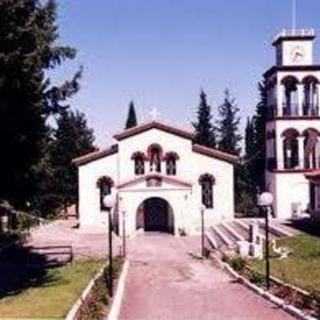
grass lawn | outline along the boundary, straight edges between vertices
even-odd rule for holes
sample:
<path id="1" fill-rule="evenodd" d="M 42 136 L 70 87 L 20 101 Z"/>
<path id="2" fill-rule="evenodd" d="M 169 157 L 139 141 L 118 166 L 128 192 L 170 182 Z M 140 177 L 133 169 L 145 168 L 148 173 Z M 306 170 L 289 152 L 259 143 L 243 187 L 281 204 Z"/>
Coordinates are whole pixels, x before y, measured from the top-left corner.
<path id="1" fill-rule="evenodd" d="M 320 238 L 304 234 L 289 238 L 283 239 L 277 241 L 277 245 L 288 247 L 294 252 L 286 259 L 280 260 L 276 258 L 271 258 L 271 271 L 272 275 L 279 278 L 285 282 L 292 284 L 308 291 L 320 290 Z M 264 261 L 255 261 L 250 264 L 257 271 L 264 273 L 264 268 L 265 266 Z"/>
<path id="2" fill-rule="evenodd" d="M 0 299 L 0 319 L 5 318 L 29 318 L 33 319 L 38 318 L 54 318 L 63 319 L 66 315 L 72 305 L 77 299 L 90 280 L 103 265 L 103 261 L 76 261 L 71 264 L 65 266 L 46 270 L 46 274 L 41 283 L 34 283 L 30 282 L 30 286 L 18 291 L 12 292 L 7 296 Z"/>

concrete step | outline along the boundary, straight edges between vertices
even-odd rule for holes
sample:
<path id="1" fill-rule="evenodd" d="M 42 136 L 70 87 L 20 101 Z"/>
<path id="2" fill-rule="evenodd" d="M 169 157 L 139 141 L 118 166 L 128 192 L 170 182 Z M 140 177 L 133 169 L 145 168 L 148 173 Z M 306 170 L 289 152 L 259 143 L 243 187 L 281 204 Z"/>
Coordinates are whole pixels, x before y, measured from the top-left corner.
<path id="1" fill-rule="evenodd" d="M 275 236 L 280 237 L 292 237 L 293 235 L 293 233 L 278 225 L 274 224 L 275 223 L 271 221 L 271 222 L 269 225 L 269 229 L 271 233 Z M 259 225 L 264 231 L 265 229 L 265 221 L 259 221 Z"/>
<path id="2" fill-rule="evenodd" d="M 249 241 L 249 234 L 248 230 L 239 225 L 236 221 L 232 221 L 231 224 L 234 230 L 240 235 L 241 235 L 244 240 Z"/>
<path id="3" fill-rule="evenodd" d="M 222 226 L 230 235 L 234 240 L 234 242 L 243 241 L 245 241 L 246 240 L 244 236 L 239 232 L 235 229 L 232 223 L 233 222 L 224 222 L 223 221 Z"/>
<path id="4" fill-rule="evenodd" d="M 223 229 L 221 225 L 217 225 L 212 227 L 212 231 L 218 236 L 216 237 L 221 239 L 222 245 L 226 246 L 226 247 L 231 249 L 232 248 L 235 246 L 235 242 L 227 232 L 225 229 Z"/>

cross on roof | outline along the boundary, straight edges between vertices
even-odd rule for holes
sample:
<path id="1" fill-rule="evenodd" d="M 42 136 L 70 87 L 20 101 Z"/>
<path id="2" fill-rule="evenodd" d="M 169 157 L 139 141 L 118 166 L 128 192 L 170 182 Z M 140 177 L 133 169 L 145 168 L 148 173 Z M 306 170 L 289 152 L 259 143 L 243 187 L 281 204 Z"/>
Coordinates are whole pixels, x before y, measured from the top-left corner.
<path id="1" fill-rule="evenodd" d="M 157 119 L 160 115 L 160 114 L 157 108 L 155 107 L 153 107 L 150 112 L 151 113 L 149 113 L 153 121 L 157 120 Z"/>

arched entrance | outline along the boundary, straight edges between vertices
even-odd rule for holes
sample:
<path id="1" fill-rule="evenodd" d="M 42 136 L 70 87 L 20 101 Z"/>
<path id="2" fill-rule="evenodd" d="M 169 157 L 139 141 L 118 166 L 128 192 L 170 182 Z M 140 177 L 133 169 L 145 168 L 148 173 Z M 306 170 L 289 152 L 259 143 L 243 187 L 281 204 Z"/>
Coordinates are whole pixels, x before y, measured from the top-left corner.
<path id="1" fill-rule="evenodd" d="M 174 234 L 174 218 L 173 211 L 169 203 L 165 200 L 161 198 L 157 197 L 153 197 L 143 201 L 137 210 L 137 218 L 136 223 L 137 229 L 142 229 L 147 232 L 149 231 L 153 231 L 169 233 Z"/>

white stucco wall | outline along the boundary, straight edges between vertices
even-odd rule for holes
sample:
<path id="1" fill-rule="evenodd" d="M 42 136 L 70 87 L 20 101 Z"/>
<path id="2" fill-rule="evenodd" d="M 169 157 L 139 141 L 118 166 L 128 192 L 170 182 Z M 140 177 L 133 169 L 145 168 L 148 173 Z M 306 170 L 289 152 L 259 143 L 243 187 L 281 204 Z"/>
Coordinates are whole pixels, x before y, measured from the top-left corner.
<path id="1" fill-rule="evenodd" d="M 293 210 L 296 205 L 300 206 L 301 210 L 306 210 L 309 203 L 309 183 L 305 177 L 303 173 L 273 173 L 267 175 L 270 185 L 270 190 L 274 195 L 274 206 L 276 217 L 280 219 L 289 219 L 293 217 Z"/>
<path id="2" fill-rule="evenodd" d="M 118 155 L 116 154 L 88 163 L 79 167 L 79 213 L 80 227 L 96 229 L 98 228 L 106 230 L 107 226 L 107 216 L 106 212 L 100 212 L 100 204 L 99 189 L 97 186 L 98 179 L 103 176 L 110 176 L 116 184 L 117 178 L 117 161 Z"/>
<path id="3" fill-rule="evenodd" d="M 206 210 L 205 217 L 206 225 L 210 226 L 224 219 L 232 219 L 234 215 L 234 188 L 233 165 L 227 162 L 193 152 L 191 140 L 156 129 L 151 129 L 120 141 L 118 145 L 118 153 L 86 164 L 79 167 L 79 192 L 80 200 L 79 205 L 80 227 L 106 230 L 107 226 L 106 219 L 107 214 L 100 211 L 99 189 L 97 187 L 97 180 L 103 176 L 110 176 L 115 183 L 114 191 L 118 196 L 118 208 L 120 218 L 124 210 L 126 214 L 126 226 L 128 234 L 134 234 L 136 229 L 136 215 L 138 206 L 145 200 L 152 197 L 159 197 L 167 201 L 173 210 L 175 222 L 175 231 L 182 227 L 190 234 L 200 232 L 201 217 L 200 213 L 201 201 L 201 189 L 199 183 L 199 176 L 207 173 L 215 176 L 214 195 L 214 208 Z M 177 161 L 177 174 L 170 177 L 191 185 L 163 180 L 160 187 L 147 187 L 145 180 L 129 184 L 123 187 L 117 188 L 123 184 L 139 178 L 134 175 L 134 162 L 131 158 L 133 153 L 141 151 L 146 153 L 149 146 L 155 143 L 159 144 L 163 149 L 164 153 L 172 151 L 178 153 L 179 157 Z M 165 162 L 162 162 L 162 175 L 166 177 Z M 147 162 L 145 168 L 148 175 L 149 166 Z M 119 223 L 120 233 L 122 224 L 120 219 Z"/>

